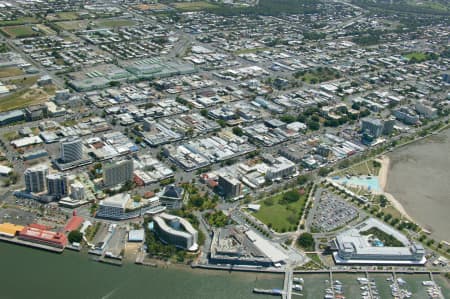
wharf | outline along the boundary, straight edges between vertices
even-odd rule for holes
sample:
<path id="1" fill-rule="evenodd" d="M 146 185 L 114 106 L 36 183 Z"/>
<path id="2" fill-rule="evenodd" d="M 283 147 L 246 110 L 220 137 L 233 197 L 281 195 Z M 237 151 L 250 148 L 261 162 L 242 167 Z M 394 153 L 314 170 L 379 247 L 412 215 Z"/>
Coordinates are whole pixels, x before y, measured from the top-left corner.
<path id="1" fill-rule="evenodd" d="M 49 251 L 52 252 L 58 253 L 62 253 L 64 250 L 64 248 L 59 248 L 46 245 L 37 243 L 29 242 L 30 241 L 21 240 L 15 237 L 11 238 L 2 236 L 0 236 L 0 240 L 3 241 L 19 245 L 36 248 Z"/>

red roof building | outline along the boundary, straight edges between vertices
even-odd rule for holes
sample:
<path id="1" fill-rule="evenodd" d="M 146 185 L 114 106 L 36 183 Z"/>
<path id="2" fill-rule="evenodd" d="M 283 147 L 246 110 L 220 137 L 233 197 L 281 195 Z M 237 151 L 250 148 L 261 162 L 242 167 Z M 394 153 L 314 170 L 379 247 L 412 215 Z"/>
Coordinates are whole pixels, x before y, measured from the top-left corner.
<path id="1" fill-rule="evenodd" d="M 77 229 L 80 227 L 84 220 L 82 217 L 78 216 L 73 216 L 67 223 L 64 229 L 65 232 L 69 232 Z"/>
<path id="2" fill-rule="evenodd" d="M 49 227 L 41 224 L 33 223 L 29 225 L 30 228 L 34 228 L 42 230 L 48 230 L 51 228 Z"/>
<path id="3" fill-rule="evenodd" d="M 65 235 L 59 232 L 55 232 L 41 229 L 34 227 L 30 225 L 30 226 L 23 228 L 19 233 L 19 239 L 27 241 L 41 244 L 54 247 L 60 248 L 64 248 L 67 244 L 67 239 Z"/>

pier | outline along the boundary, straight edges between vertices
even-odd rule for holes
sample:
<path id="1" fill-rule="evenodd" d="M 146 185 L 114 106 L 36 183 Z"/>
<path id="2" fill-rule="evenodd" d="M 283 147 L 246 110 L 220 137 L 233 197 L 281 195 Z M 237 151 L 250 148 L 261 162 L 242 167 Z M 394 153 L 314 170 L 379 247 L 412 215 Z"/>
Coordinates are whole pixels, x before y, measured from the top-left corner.
<path id="1" fill-rule="evenodd" d="M 292 287 L 293 275 L 293 271 L 290 269 L 286 269 L 284 277 L 284 283 L 282 297 L 284 299 L 291 299 L 292 293 Z"/>
<path id="2" fill-rule="evenodd" d="M 0 236 L 0 240 L 3 241 L 19 245 L 45 250 L 57 253 L 62 253 L 64 250 L 64 248 L 59 248 L 46 245 L 27 241 L 19 239 L 15 237 L 12 238 Z"/>
<path id="3" fill-rule="evenodd" d="M 429 274 L 430 279 L 434 284 L 436 288 L 436 289 L 438 292 L 439 299 L 445 299 L 444 294 L 443 296 L 442 290 L 435 281 L 433 275 L 432 271 L 431 273 L 430 271 Z"/>

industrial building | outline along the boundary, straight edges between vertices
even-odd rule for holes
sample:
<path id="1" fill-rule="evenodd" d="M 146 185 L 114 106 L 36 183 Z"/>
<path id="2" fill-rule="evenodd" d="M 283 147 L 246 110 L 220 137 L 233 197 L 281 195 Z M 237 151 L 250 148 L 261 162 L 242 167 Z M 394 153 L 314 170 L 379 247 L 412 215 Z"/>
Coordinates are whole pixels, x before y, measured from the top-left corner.
<path id="1" fill-rule="evenodd" d="M 190 251 L 196 251 L 198 248 L 198 233 L 187 220 L 183 219 L 183 218 L 165 213 L 162 213 L 158 215 L 153 217 L 154 225 L 154 231 L 163 242 Z"/>
<path id="2" fill-rule="evenodd" d="M 426 263 L 425 250 L 422 245 L 411 241 L 405 236 L 393 228 L 374 218 L 369 219 L 348 230 L 337 235 L 330 248 L 334 250 L 333 255 L 336 264 L 353 265 L 351 264 L 374 265 L 423 265 Z M 386 246 L 379 240 L 373 239 L 373 236 L 362 234 L 373 227 L 393 237 L 405 246 L 399 247 L 390 247 Z"/>

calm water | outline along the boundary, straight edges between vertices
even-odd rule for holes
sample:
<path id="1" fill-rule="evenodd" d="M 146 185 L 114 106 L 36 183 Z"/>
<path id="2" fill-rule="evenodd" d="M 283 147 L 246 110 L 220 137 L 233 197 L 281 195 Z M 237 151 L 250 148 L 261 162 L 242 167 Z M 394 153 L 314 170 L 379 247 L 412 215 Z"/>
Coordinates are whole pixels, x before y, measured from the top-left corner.
<path id="1" fill-rule="evenodd" d="M 81 299 L 85 298 L 106 299 L 125 298 L 130 299 L 134 298 L 191 299 L 212 298 L 216 299 L 235 298 L 268 298 L 261 295 L 252 294 L 252 289 L 256 287 L 265 288 L 282 288 L 282 282 L 283 276 L 264 274 L 236 273 L 183 269 L 158 269 L 130 264 L 121 267 L 111 266 L 88 260 L 88 255 L 67 251 L 60 255 L 38 250 L 0 242 L 0 275 L 1 279 L 0 292 L 0 298 L 24 298 L 67 299 L 72 298 Z"/>
<path id="2" fill-rule="evenodd" d="M 402 204 L 409 215 L 426 228 L 431 231 L 434 237 L 440 240 L 450 241 L 450 221 L 448 221 L 450 210 L 450 129 L 441 133 L 405 147 L 389 155 L 391 162 L 387 185 L 387 191 L 393 195 Z"/>

